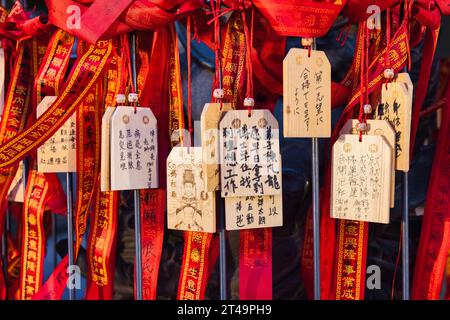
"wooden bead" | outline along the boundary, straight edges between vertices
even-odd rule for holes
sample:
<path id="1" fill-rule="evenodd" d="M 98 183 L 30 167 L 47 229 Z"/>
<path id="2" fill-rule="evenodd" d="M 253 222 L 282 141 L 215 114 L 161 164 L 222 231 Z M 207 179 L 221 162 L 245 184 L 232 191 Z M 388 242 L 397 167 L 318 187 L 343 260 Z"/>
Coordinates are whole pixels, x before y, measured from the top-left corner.
<path id="1" fill-rule="evenodd" d="M 123 94 L 117 94 L 116 96 L 116 100 L 117 104 L 124 104 L 126 101 L 126 96 Z"/>
<path id="2" fill-rule="evenodd" d="M 244 106 L 247 107 L 254 107 L 255 103 L 253 98 L 248 97 L 244 99 Z"/>
<path id="3" fill-rule="evenodd" d="M 390 68 L 386 69 L 385 69 L 383 73 L 384 77 L 384 78 L 389 79 L 393 79 L 395 74 L 394 71 L 394 69 Z"/>
<path id="4" fill-rule="evenodd" d="M 301 43 L 303 47 L 312 46 L 314 41 L 314 39 L 312 38 L 302 38 L 301 41 Z"/>
<path id="5" fill-rule="evenodd" d="M 224 90 L 219 88 L 218 89 L 214 89 L 213 93 L 213 97 L 217 99 L 222 99 L 224 96 Z"/>
<path id="6" fill-rule="evenodd" d="M 131 103 L 134 103 L 138 101 L 138 94 L 136 93 L 129 93 L 128 97 L 128 101 Z"/>

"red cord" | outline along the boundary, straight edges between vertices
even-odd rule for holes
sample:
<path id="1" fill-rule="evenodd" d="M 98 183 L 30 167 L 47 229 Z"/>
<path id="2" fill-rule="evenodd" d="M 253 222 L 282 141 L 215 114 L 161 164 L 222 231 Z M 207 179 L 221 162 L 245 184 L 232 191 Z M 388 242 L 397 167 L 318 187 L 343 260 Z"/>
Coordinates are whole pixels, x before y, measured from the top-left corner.
<path id="1" fill-rule="evenodd" d="M 253 81 L 252 74 L 253 76 L 252 67 L 251 56 L 251 52 L 253 37 L 253 9 L 251 9 L 252 19 L 251 18 L 252 23 L 251 32 L 249 32 L 244 9 L 241 14 L 242 16 L 244 27 L 244 32 L 246 43 L 246 59 L 247 75 L 246 98 L 253 98 Z M 252 107 L 248 106 L 249 117 L 251 114 Z"/>
<path id="2" fill-rule="evenodd" d="M 208 14 L 212 14 L 214 17 L 207 22 L 208 25 L 215 21 L 214 20 L 219 18 L 229 13 L 230 12 L 235 10 L 237 8 L 232 7 L 226 8 L 222 10 L 220 9 L 220 5 L 215 7 L 217 8 L 216 9 L 210 12 L 206 12 L 207 16 Z"/>
<path id="3" fill-rule="evenodd" d="M 394 272 L 391 289 L 391 300 L 393 300 L 394 293 L 395 287 L 396 278 L 397 270 L 398 269 L 401 252 L 402 242 L 402 236 L 400 236 L 399 243 L 397 256 Z M 402 223 L 400 226 L 400 235 L 402 234 Z"/>
<path id="4" fill-rule="evenodd" d="M 342 46 L 344 46 L 348 38 L 349 33 L 351 28 L 351 24 L 346 24 L 348 25 L 344 25 L 336 38 L 336 41 L 340 41 L 342 42 L 339 44 Z M 341 39 L 344 34 L 344 39 L 341 41 Z"/>
<path id="5" fill-rule="evenodd" d="M 386 58 L 385 56 L 386 64 L 386 68 L 390 68 L 390 55 L 389 55 L 391 43 L 391 23 L 390 12 L 390 8 L 387 8 L 386 11 Z"/>
<path id="6" fill-rule="evenodd" d="M 360 27 L 363 28 L 361 32 L 362 32 L 361 51 L 361 56 L 360 77 L 360 98 L 359 96 L 360 104 L 359 116 L 358 119 L 360 123 L 361 123 L 363 119 L 363 114 L 364 94 L 364 76 L 365 56 L 365 37 L 364 39 L 365 33 L 365 29 L 364 27 L 365 23 L 360 23 Z"/>
<path id="7" fill-rule="evenodd" d="M 214 38 L 215 60 L 216 67 L 215 76 L 215 82 L 220 89 L 222 89 L 220 76 L 222 67 L 221 54 L 221 43 L 219 42 L 220 34 L 220 23 L 219 12 L 221 5 L 221 0 L 217 0 L 215 1 L 210 1 L 213 16 L 214 24 Z M 222 98 L 215 98 L 220 104 L 220 111 L 222 111 Z"/>
<path id="8" fill-rule="evenodd" d="M 187 66 L 188 70 L 187 79 L 187 91 L 188 96 L 187 100 L 188 118 L 188 126 L 190 142 L 190 146 L 192 146 L 193 137 L 192 116 L 192 107 L 191 84 L 191 18 L 189 15 L 187 18 Z"/>
<path id="9" fill-rule="evenodd" d="M 391 25 L 390 8 L 387 8 L 386 11 L 386 50 L 385 57 L 386 65 L 385 69 L 389 69 L 391 68 L 390 57 L 391 37 Z M 385 79 L 385 86 L 387 90 L 387 83 L 392 81 L 392 79 Z"/>
<path id="10" fill-rule="evenodd" d="M 365 30 L 366 34 L 365 39 L 366 43 L 365 48 L 365 103 L 368 104 L 369 102 L 368 86 L 369 84 L 368 76 L 369 72 L 369 49 L 370 45 L 369 38 L 369 30 L 366 24 Z"/>
<path id="11" fill-rule="evenodd" d="M 360 23 L 360 28 L 362 28 L 361 45 L 361 56 L 360 79 L 360 103 L 359 118 L 358 116 L 359 123 L 367 124 L 367 114 L 365 113 L 364 106 L 365 104 L 369 104 L 368 84 L 369 62 L 369 30 L 365 22 Z M 359 141 L 362 142 L 362 130 L 359 130 Z"/>

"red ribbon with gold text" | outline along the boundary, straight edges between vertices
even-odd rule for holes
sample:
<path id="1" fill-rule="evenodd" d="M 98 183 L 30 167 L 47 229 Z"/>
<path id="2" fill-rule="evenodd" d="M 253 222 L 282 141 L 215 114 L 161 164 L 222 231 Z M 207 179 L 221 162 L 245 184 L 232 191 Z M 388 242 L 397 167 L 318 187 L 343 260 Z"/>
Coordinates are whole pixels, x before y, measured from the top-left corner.
<path id="1" fill-rule="evenodd" d="M 28 116 L 31 98 L 32 78 L 32 57 L 33 53 L 31 49 L 31 41 L 25 41 L 18 45 L 15 62 L 10 82 L 6 96 L 4 111 L 0 125 L 0 142 L 4 143 L 16 136 L 18 132 L 24 128 Z M 6 210 L 8 204 L 7 199 L 8 192 L 11 184 L 17 171 L 18 167 L 17 165 L 7 169 L 0 169 L 0 235 L 3 235 Z M 0 272 L 0 289 L 1 299 L 5 298 L 6 291 L 3 272 Z"/>
<path id="2" fill-rule="evenodd" d="M 91 214 L 90 227 L 90 233 L 87 252 L 87 256 L 88 274 L 86 300 L 112 300 L 115 271 L 115 257 L 117 229 L 117 214 L 118 192 L 113 191 L 103 192 L 97 186 L 94 201 L 95 207 Z"/>
<path id="3" fill-rule="evenodd" d="M 303 0 L 252 0 L 253 4 L 260 10 L 267 19 L 275 31 L 281 36 L 312 37 L 320 37 L 325 35 L 331 27 L 342 9 L 345 5 L 347 1 L 324 2 Z"/>
<path id="4" fill-rule="evenodd" d="M 243 98 L 241 95 L 244 89 L 245 79 L 244 72 L 246 52 L 245 37 L 242 19 L 240 13 L 237 12 L 232 14 L 227 24 L 225 36 L 222 47 L 222 80 L 224 95 L 223 102 L 231 102 L 235 107 Z"/>
<path id="5" fill-rule="evenodd" d="M 30 300 L 39 289 L 42 283 L 44 257 L 45 253 L 45 240 L 43 218 L 45 207 L 45 201 L 47 194 L 50 190 L 44 174 L 40 173 L 35 169 L 30 170 L 29 179 L 27 185 L 27 189 L 24 196 L 25 198 L 22 227 L 22 232 L 21 269 L 19 298 L 22 300 Z"/>
<path id="6" fill-rule="evenodd" d="M 141 206 L 140 211 L 141 217 L 142 251 L 142 290 L 144 300 L 156 300 L 157 294 L 157 283 L 162 252 L 164 233 L 165 203 L 166 196 L 164 188 L 154 190 L 140 190 Z"/>
<path id="7" fill-rule="evenodd" d="M 139 71 L 142 75 L 148 64 L 148 74 L 145 81 L 141 81 L 144 87 L 142 91 L 138 81 L 141 104 L 146 107 L 150 107 L 158 122 L 158 144 L 159 182 L 160 188 L 155 190 L 140 190 L 141 207 L 140 209 L 141 219 L 142 253 L 142 295 L 144 300 L 155 300 L 157 296 L 157 283 L 163 247 L 166 202 L 165 199 L 166 161 L 172 142 L 175 146 L 178 141 L 171 142 L 172 130 L 184 123 L 182 108 L 178 105 L 174 105 L 173 101 L 179 101 L 180 93 L 178 89 L 179 79 L 169 75 L 170 71 L 176 73 L 176 58 L 174 43 L 176 36 L 172 24 L 154 32 L 152 36 L 145 34 L 149 39 L 140 41 L 152 40 L 151 53 L 146 53 L 144 48 L 140 49 L 141 67 Z"/>
<path id="8" fill-rule="evenodd" d="M 91 45 L 81 57 L 77 61 L 72 69 L 69 79 L 64 85 L 64 89 L 56 100 L 38 120 L 26 129 L 15 136 L 14 138 L 0 146 L 0 168 L 7 168 L 13 165 L 25 157 L 26 155 L 35 150 L 51 137 L 73 113 L 97 80 L 109 62 L 112 49 L 112 41 L 100 41 L 95 45 Z"/>
<path id="9" fill-rule="evenodd" d="M 183 259 L 180 273 L 177 300 L 203 300 L 209 275 L 209 259 L 210 247 L 212 239 L 212 234 L 208 233 L 185 231 Z M 190 43 L 191 39 L 190 30 L 190 19 L 188 19 L 187 34 L 188 81 L 188 103 L 187 107 L 188 111 L 188 134 L 183 136 L 181 142 L 183 147 L 190 147 L 192 144 L 192 117 L 190 89 Z M 181 79 L 179 72 L 178 50 L 175 49 L 175 61 L 176 65 L 174 66 L 176 72 L 172 72 L 173 67 L 170 68 L 169 78 L 171 90 L 171 104 L 179 101 L 182 110 Z M 173 65 L 171 56 L 171 65 Z M 184 129 L 184 125 L 183 127 L 179 129 Z M 188 141 L 185 140 L 187 137 Z"/>
<path id="10" fill-rule="evenodd" d="M 61 188 L 59 180 L 55 174 L 45 174 L 37 172 L 36 168 L 30 169 L 30 178 L 27 185 L 27 190 L 31 190 L 25 199 L 24 208 L 24 212 L 22 218 L 22 225 L 24 238 L 22 242 L 21 276 L 20 291 L 20 299 L 31 299 L 34 294 L 38 291 L 42 283 L 43 267 L 45 248 L 45 235 L 43 231 L 43 224 L 45 205 L 50 202 L 54 202 L 53 198 Z M 62 32 L 58 32 L 52 37 L 49 48 L 45 37 L 41 39 L 37 38 L 32 40 L 33 58 L 33 74 L 36 74 L 35 86 L 36 90 L 33 93 L 33 117 L 35 114 L 37 104 L 41 102 L 44 94 L 57 95 L 59 87 L 63 81 L 70 56 L 70 50 L 73 44 L 73 38 L 65 36 Z M 68 51 L 64 53 L 59 52 L 59 64 L 55 58 L 57 49 L 66 46 Z M 47 194 L 48 189 L 53 191 Z M 62 192 L 58 194 L 62 197 Z M 56 202 L 61 202 L 58 198 Z M 41 67 L 37 70 L 39 64 Z"/>
<path id="11" fill-rule="evenodd" d="M 446 97 L 447 102 L 443 109 L 441 127 L 440 127 L 428 190 L 424 216 L 415 266 L 412 290 L 412 298 L 428 300 L 431 299 L 439 299 L 441 291 L 447 256 L 450 249 L 450 85 L 448 85 Z"/>
<path id="12" fill-rule="evenodd" d="M 94 197 L 94 208 L 91 212 L 90 229 L 87 252 L 87 263 L 88 267 L 86 297 L 87 300 L 113 300 L 113 295 L 117 233 L 117 212 L 119 193 L 114 191 L 101 192 L 97 181 L 97 185 Z M 115 96 L 125 87 L 123 71 L 124 63 L 122 58 L 114 54 L 104 76 L 104 105 L 95 104 L 98 110 L 89 110 L 87 109 L 83 111 L 83 122 L 81 126 L 83 131 L 82 139 L 88 139 L 88 134 L 92 131 L 92 127 L 95 127 L 94 131 L 98 133 L 102 111 L 109 107 L 116 106 Z M 98 175 L 98 166 L 90 165 L 95 170 L 94 175 Z M 96 99 L 100 99 L 96 95 Z"/>
<path id="13" fill-rule="evenodd" d="M 336 278 L 335 282 L 336 290 L 336 300 L 364 300 L 366 265 L 368 233 L 368 223 L 358 221 L 340 220 L 338 226 L 338 240 L 337 255 Z"/>
<path id="14" fill-rule="evenodd" d="M 334 272 L 336 266 L 344 265 L 342 262 L 335 265 L 336 252 L 336 240 L 343 239 L 342 235 L 345 231 L 345 227 L 338 229 L 341 234 L 336 237 L 336 232 L 335 219 L 330 218 L 329 212 L 330 208 L 329 198 L 331 190 L 329 184 L 331 167 L 328 166 L 326 171 L 324 186 L 321 191 L 321 199 L 324 199 L 321 204 L 321 255 L 321 299 L 334 299 L 336 294 L 335 290 L 337 285 L 333 284 L 337 279 L 335 276 L 339 271 Z M 386 67 L 386 62 L 384 59 L 386 55 L 386 50 L 389 50 L 391 67 L 398 73 L 406 63 L 408 55 L 408 44 L 407 25 L 405 20 L 399 27 L 391 41 L 389 49 L 385 48 L 377 50 L 373 48 L 369 48 L 369 52 L 373 58 L 370 58 L 372 62 L 368 67 L 369 72 L 368 77 L 367 95 L 380 88 L 383 82 L 383 72 Z M 358 82 L 354 80 L 359 78 L 358 74 L 361 63 L 361 49 L 362 41 L 364 41 L 362 28 L 359 28 L 355 51 L 355 59 L 348 73 L 336 90 L 341 96 L 335 100 L 344 101 L 350 99 L 339 120 L 333 132 L 332 143 L 336 140 L 340 130 L 347 120 L 353 117 L 354 107 L 359 101 L 361 93 L 357 88 Z M 311 224 L 310 212 L 308 214 L 305 232 L 304 246 L 302 254 L 302 266 L 301 268 L 307 290 L 311 296 L 312 293 L 312 253 L 312 228 L 307 226 Z M 363 238 L 357 237 L 357 239 L 364 239 L 358 245 L 364 245 L 368 228 L 357 228 L 362 232 L 366 233 Z M 378 40 L 373 43 L 378 47 Z M 351 90 L 344 89 L 352 87 Z M 352 92 L 352 96 L 347 95 Z M 365 272 L 361 275 L 365 276 Z"/>
<path id="15" fill-rule="evenodd" d="M 98 145 L 100 140 L 100 127 L 98 113 L 100 108 L 96 103 L 99 92 L 94 85 L 91 92 L 87 95 L 78 108 L 77 117 L 77 137 L 76 141 L 77 145 L 77 195 L 76 211 L 74 225 L 75 232 L 74 257 L 76 259 L 86 227 L 88 214 L 98 180 L 100 158 Z M 66 287 L 68 276 L 67 270 L 68 266 L 68 256 L 65 256 L 38 293 L 32 298 L 39 300 L 58 300 L 62 295 Z M 95 110 L 93 119 L 85 119 L 83 111 L 85 109 Z M 83 130 L 87 129 L 88 127 L 90 131 L 89 135 L 84 136 Z M 83 138 L 87 138 L 85 142 Z"/>
<path id="16" fill-rule="evenodd" d="M 31 42 L 27 41 L 19 44 L 17 51 L 17 56 L 6 97 L 4 111 L 1 121 L 0 128 L 0 142 L 5 143 L 14 138 L 25 126 L 26 120 L 28 115 L 31 98 L 32 76 L 32 60 Z M 6 198 L 11 183 L 17 170 L 17 166 L 5 169 L 0 169 L 0 209 L 1 221 L 4 221 L 4 215 L 7 203 Z M 0 230 L 3 230 L 4 223 L 0 223 Z"/>
<path id="17" fill-rule="evenodd" d="M 211 233 L 196 232 L 185 232 L 185 244 L 179 283 L 177 299 L 180 300 L 203 300 L 205 293 L 208 275 L 209 248 L 211 243 L 212 235 Z"/>

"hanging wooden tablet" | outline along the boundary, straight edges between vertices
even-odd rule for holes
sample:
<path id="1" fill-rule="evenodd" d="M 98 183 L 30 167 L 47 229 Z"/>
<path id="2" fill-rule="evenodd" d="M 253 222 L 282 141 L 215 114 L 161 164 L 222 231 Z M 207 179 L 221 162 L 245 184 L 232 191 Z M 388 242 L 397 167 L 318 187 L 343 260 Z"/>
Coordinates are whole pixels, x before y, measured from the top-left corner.
<path id="1" fill-rule="evenodd" d="M 381 119 L 388 120 L 395 130 L 396 134 L 395 155 L 396 153 L 396 169 L 406 172 L 409 171 L 409 154 L 410 142 L 411 120 L 412 107 L 411 90 L 408 91 L 407 86 L 401 82 L 392 82 L 382 86 L 382 112 Z"/>
<path id="2" fill-rule="evenodd" d="M 398 73 L 396 78 L 395 81 L 396 82 L 400 83 L 404 83 L 408 92 L 408 98 L 411 99 L 411 103 L 412 105 L 413 91 L 413 84 L 411 79 L 408 73 L 404 72 L 402 73 Z"/>
<path id="3" fill-rule="evenodd" d="M 396 78 L 395 81 L 395 82 L 399 83 L 403 83 L 406 87 L 407 93 L 407 105 L 410 106 L 411 114 L 412 114 L 413 94 L 414 89 L 412 81 L 409 75 L 409 73 L 404 72 L 402 73 L 398 73 Z"/>
<path id="4" fill-rule="evenodd" d="M 139 108 L 121 106 L 116 108 L 111 118 L 110 125 L 110 152 L 111 186 L 111 191 L 124 190 L 134 190 L 152 188 L 158 188 L 158 176 L 157 161 L 158 151 L 157 146 L 158 142 L 157 135 L 157 121 L 150 108 L 137 107 Z"/>
<path id="5" fill-rule="evenodd" d="M 269 195 L 267 196 L 254 196 L 225 198 L 226 224 L 226 230 L 236 230 L 260 228 L 283 226 L 282 195 Z"/>
<path id="6" fill-rule="evenodd" d="M 102 118 L 101 145 L 101 164 L 100 169 L 101 183 L 100 187 L 102 192 L 111 191 L 110 176 L 111 169 L 110 164 L 110 154 L 111 156 L 110 149 L 110 124 L 111 118 L 116 108 L 117 107 L 107 107 Z"/>
<path id="7" fill-rule="evenodd" d="M 5 60 L 4 49 L 0 47 L 0 116 L 4 115 L 3 114 L 5 95 Z"/>
<path id="8" fill-rule="evenodd" d="M 330 137 L 331 133 L 331 67 L 328 59 L 323 51 L 301 49 L 293 48 L 288 53 L 283 62 L 283 132 L 285 137 Z"/>
<path id="9" fill-rule="evenodd" d="M 281 159 L 279 147 L 279 137 L 278 122 L 268 109 L 252 110 L 250 117 L 247 110 L 237 110 L 229 111 L 225 114 L 220 123 L 221 193 L 223 197 L 233 197 L 281 194 L 282 187 L 281 174 Z"/>
<path id="10" fill-rule="evenodd" d="M 361 142 L 358 135 L 351 135 L 345 134 L 340 136 L 333 146 L 332 157 L 332 172 L 331 217 L 341 219 L 383 223 L 389 223 L 390 197 L 390 181 L 391 177 L 392 153 L 390 146 L 383 136 L 372 135 L 364 135 Z"/>
<path id="11" fill-rule="evenodd" d="M 393 208 L 395 204 L 395 131 L 387 120 L 373 120 L 367 119 L 367 129 L 366 134 L 371 135 L 379 135 L 384 136 L 388 143 L 392 151 L 392 156 L 391 165 L 392 169 L 391 173 L 390 200 L 390 207 Z M 357 119 L 349 119 L 342 128 L 339 134 L 358 134 L 358 131 L 356 130 L 359 120 Z"/>
<path id="12" fill-rule="evenodd" d="M 207 103 L 204 107 L 201 116 L 201 144 L 203 153 L 202 156 L 202 164 L 205 175 L 205 191 L 214 191 L 218 189 L 219 185 L 219 123 L 223 113 L 232 109 L 232 103 Z"/>
<path id="13" fill-rule="evenodd" d="M 202 147 L 174 147 L 170 153 L 167 160 L 167 223 L 169 229 L 214 233 L 216 231 L 215 196 L 215 192 L 206 192 L 204 188 L 205 177 L 202 167 Z"/>
<path id="14" fill-rule="evenodd" d="M 23 163 L 22 160 L 19 164 L 18 169 L 14 178 L 12 182 L 11 183 L 8 193 L 8 201 L 16 202 L 20 202 L 23 203 L 24 201 L 24 195 L 23 174 Z"/>
<path id="15" fill-rule="evenodd" d="M 42 146 L 38 148 L 37 154 L 38 162 L 38 171 L 42 173 L 53 173 L 76 172 L 76 114 L 73 114 L 58 130 L 54 135 L 45 142 Z M 57 96 L 45 96 L 37 107 L 37 117 L 39 118 L 50 106 L 56 99 Z"/>

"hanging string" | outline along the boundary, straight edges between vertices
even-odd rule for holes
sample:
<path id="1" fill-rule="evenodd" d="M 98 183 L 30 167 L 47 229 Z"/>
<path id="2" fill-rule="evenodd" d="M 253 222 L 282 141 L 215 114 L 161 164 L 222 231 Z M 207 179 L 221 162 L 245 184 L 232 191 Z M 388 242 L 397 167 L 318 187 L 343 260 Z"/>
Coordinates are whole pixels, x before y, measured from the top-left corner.
<path id="1" fill-rule="evenodd" d="M 404 10 L 404 19 L 406 19 L 407 30 L 406 34 L 406 38 L 407 54 L 408 66 L 407 70 L 409 71 L 411 68 L 411 62 L 412 64 L 411 57 L 410 48 L 409 46 L 411 30 L 411 13 L 413 1 L 411 0 L 407 0 L 405 1 Z"/>
<path id="2" fill-rule="evenodd" d="M 401 223 L 400 228 L 400 236 L 399 240 L 398 251 L 395 264 L 394 271 L 391 288 L 391 294 L 390 296 L 391 300 L 394 300 L 395 284 L 396 284 L 397 272 L 399 265 L 401 253 L 402 243 L 402 232 L 403 226 Z"/>
<path id="3" fill-rule="evenodd" d="M 348 38 L 349 33 L 352 25 L 349 23 L 345 25 L 341 28 L 341 30 L 336 38 L 336 41 L 340 41 L 340 45 L 343 46 L 344 46 Z M 342 36 L 344 36 L 343 40 L 342 37 Z M 342 38 L 342 42 L 341 40 Z"/>
<path id="4" fill-rule="evenodd" d="M 365 32 L 365 36 L 364 41 L 365 39 L 365 75 L 364 79 L 365 81 L 364 85 L 365 89 L 365 103 L 369 105 L 369 96 L 368 92 L 369 78 L 369 52 L 370 44 L 369 40 L 370 38 L 369 33 L 369 29 L 366 23 Z"/>
<path id="5" fill-rule="evenodd" d="M 210 1 L 211 9 L 211 13 L 213 14 L 214 28 L 214 43 L 215 57 L 216 69 L 215 76 L 215 80 L 219 88 L 221 88 L 221 83 L 219 73 L 220 75 L 221 61 L 220 57 L 221 45 L 219 41 L 218 42 L 219 37 L 220 27 L 219 13 L 220 5 L 221 0 L 218 0 L 214 1 Z"/>
<path id="6" fill-rule="evenodd" d="M 213 15 L 213 18 L 208 21 L 207 24 L 209 25 L 217 19 L 237 9 L 234 7 L 232 7 L 221 9 L 220 5 L 216 5 L 215 9 L 214 9 L 210 12 L 206 12 L 207 15 Z M 218 2 L 216 1 L 211 0 L 211 6 L 213 6 L 212 2 Z"/>
<path id="7" fill-rule="evenodd" d="M 121 46 L 120 51 L 120 67 L 121 69 L 120 74 L 123 76 L 119 80 L 120 80 L 118 93 L 125 95 L 127 94 L 127 90 L 131 87 L 131 92 L 134 92 L 134 85 L 132 80 L 131 82 L 132 68 L 131 63 L 130 48 L 128 34 L 123 34 L 120 39 Z M 126 105 L 126 100 L 121 103 Z M 135 106 L 134 112 L 138 111 Z"/>
<path id="8" fill-rule="evenodd" d="M 365 124 L 359 127 L 359 141 L 362 142 L 363 127 L 367 124 L 367 116 L 364 105 L 369 104 L 368 85 L 369 61 L 369 30 L 365 22 L 360 22 L 360 28 L 362 28 L 361 54 L 360 80 L 360 98 L 359 96 L 360 103 L 360 107 L 358 120 L 360 125 Z"/>
<path id="9" fill-rule="evenodd" d="M 251 55 L 251 51 L 253 40 L 253 32 L 254 12 L 252 7 L 251 12 L 251 22 L 252 24 L 250 32 L 247 24 L 245 10 L 241 12 L 244 28 L 244 32 L 246 44 L 246 65 L 247 72 L 246 95 L 246 99 L 253 99 L 253 81 L 252 74 L 253 76 L 252 68 Z M 249 103 L 247 106 L 249 116 L 251 116 L 251 112 L 253 107 Z"/>
<path id="10" fill-rule="evenodd" d="M 391 67 L 390 58 L 391 38 L 391 23 L 390 8 L 386 8 L 386 44 L 385 61 L 386 69 L 390 69 Z M 385 79 L 385 84 L 387 90 L 387 83 L 392 81 L 392 79 Z"/>
<path id="11" fill-rule="evenodd" d="M 125 94 L 127 90 L 128 84 L 130 82 L 131 78 L 130 74 L 131 70 L 130 66 L 130 59 L 126 57 L 129 56 L 129 49 L 126 45 L 128 42 L 128 37 L 124 33 L 120 40 L 120 58 L 118 59 L 120 74 L 118 88 L 118 94 Z"/>
<path id="12" fill-rule="evenodd" d="M 193 141 L 193 137 L 192 114 L 192 106 L 191 83 L 191 18 L 189 15 L 187 18 L 187 41 L 186 39 L 187 45 L 187 70 L 188 68 L 187 75 L 187 93 L 188 97 L 187 98 L 188 120 L 188 128 L 189 132 L 190 146 L 192 146 Z"/>
<path id="13" fill-rule="evenodd" d="M 364 71 L 365 61 L 364 57 L 365 51 L 365 40 L 361 41 L 361 56 L 360 77 L 360 98 L 359 96 L 360 104 L 359 117 L 358 119 L 361 124 L 362 120 L 363 111 L 364 97 Z M 364 40 L 365 30 L 363 28 L 362 33 L 362 37 Z M 360 27 L 362 28 L 365 23 L 360 23 Z"/>
<path id="14" fill-rule="evenodd" d="M 133 74 L 132 73 L 131 61 L 130 52 L 130 48 L 128 36 L 129 35 L 125 34 L 122 37 L 122 45 L 121 52 L 122 60 L 125 66 L 127 66 L 128 71 L 127 69 L 129 75 Z M 134 93 L 134 86 L 133 81 L 129 81 L 129 85 L 127 82 L 127 86 L 131 87 L 131 89 Z"/>
<path id="15" fill-rule="evenodd" d="M 222 64 L 220 36 L 220 23 L 219 12 L 221 5 L 221 0 L 217 0 L 215 1 L 210 1 L 211 7 L 213 13 L 214 19 L 213 17 L 214 23 L 214 39 L 215 61 L 216 68 L 215 73 L 215 82 L 217 87 L 220 91 L 219 96 L 213 96 L 220 104 L 220 111 L 222 111 L 222 98 L 223 94 L 222 81 L 221 77 L 222 75 Z"/>

